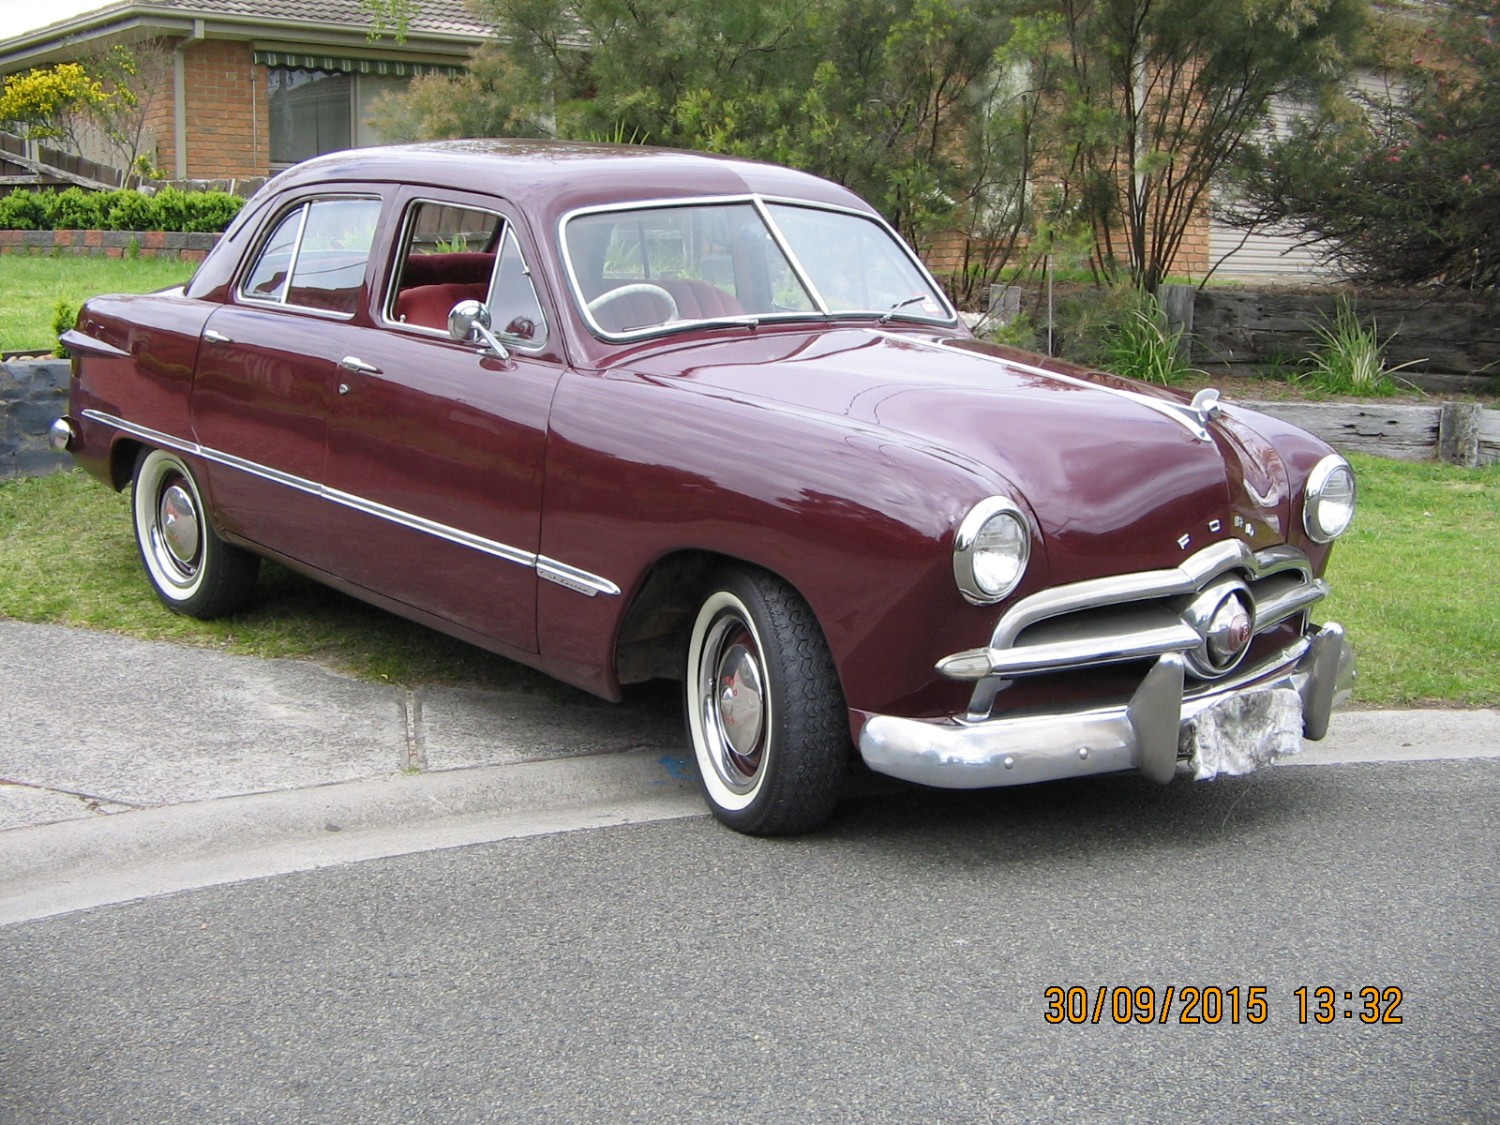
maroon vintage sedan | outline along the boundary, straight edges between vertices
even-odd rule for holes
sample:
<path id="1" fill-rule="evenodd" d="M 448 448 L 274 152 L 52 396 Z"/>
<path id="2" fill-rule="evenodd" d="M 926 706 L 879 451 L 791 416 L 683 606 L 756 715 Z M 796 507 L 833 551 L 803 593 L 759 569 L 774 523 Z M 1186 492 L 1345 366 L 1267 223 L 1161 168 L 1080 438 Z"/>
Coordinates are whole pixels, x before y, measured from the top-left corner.
<path id="1" fill-rule="evenodd" d="M 133 487 L 134 526 L 147 576 L 168 607 L 200 617 L 228 613 L 251 592 L 261 556 L 611 699 L 628 683 L 663 676 L 685 681 L 686 723 L 709 807 L 732 828 L 768 835 L 815 828 L 834 808 L 855 750 L 871 770 L 924 785 L 970 789 L 1135 770 L 1155 780 L 1242 772 L 1322 735 L 1355 670 L 1340 627 L 1310 624 L 1330 546 L 1353 517 L 1355 485 L 1347 463 L 1315 437 L 1202 392 L 1193 398 L 976 341 L 917 259 L 870 207 L 841 187 L 784 168 L 678 152 L 487 140 L 357 151 L 313 160 L 279 176 L 254 197 L 184 290 L 92 299 L 65 340 L 75 359 L 71 407 L 54 439 L 112 488 Z"/>

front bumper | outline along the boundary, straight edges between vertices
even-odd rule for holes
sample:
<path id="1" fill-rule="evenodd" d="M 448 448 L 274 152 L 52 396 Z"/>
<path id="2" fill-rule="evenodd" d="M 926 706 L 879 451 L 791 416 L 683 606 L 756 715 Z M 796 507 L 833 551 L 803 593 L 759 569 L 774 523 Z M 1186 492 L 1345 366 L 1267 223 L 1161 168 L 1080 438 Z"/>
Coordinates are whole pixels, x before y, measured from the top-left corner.
<path id="1" fill-rule="evenodd" d="M 1332 622 L 1314 630 L 1272 662 L 1186 695 L 1183 656 L 1168 652 L 1159 657 L 1126 705 L 1006 718 L 922 720 L 875 714 L 866 720 L 859 739 L 860 754 L 872 771 L 938 788 L 987 788 L 1137 770 L 1153 780 L 1168 782 L 1181 767 L 1203 778 L 1217 772 L 1240 772 L 1296 747 L 1287 745 L 1286 706 L 1300 708 L 1301 730 L 1289 733 L 1316 740 L 1326 735 L 1330 713 L 1353 689 L 1355 657 L 1340 626 Z M 1242 713 L 1234 728 L 1239 737 L 1258 744 L 1226 761 L 1204 759 L 1204 739 L 1197 737 L 1201 719 L 1233 707 Z M 1263 699 L 1276 706 L 1254 706 Z"/>

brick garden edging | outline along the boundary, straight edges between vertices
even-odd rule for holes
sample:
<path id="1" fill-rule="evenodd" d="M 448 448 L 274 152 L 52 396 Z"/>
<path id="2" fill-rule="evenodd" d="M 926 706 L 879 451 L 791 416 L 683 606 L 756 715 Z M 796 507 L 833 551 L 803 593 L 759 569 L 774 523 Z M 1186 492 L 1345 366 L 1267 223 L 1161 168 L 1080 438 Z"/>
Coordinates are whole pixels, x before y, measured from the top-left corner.
<path id="1" fill-rule="evenodd" d="M 44 256 L 59 254 L 82 256 L 164 258 L 195 262 L 201 261 L 222 235 L 214 232 L 64 230 L 42 231 L 0 230 L 0 254 Z"/>

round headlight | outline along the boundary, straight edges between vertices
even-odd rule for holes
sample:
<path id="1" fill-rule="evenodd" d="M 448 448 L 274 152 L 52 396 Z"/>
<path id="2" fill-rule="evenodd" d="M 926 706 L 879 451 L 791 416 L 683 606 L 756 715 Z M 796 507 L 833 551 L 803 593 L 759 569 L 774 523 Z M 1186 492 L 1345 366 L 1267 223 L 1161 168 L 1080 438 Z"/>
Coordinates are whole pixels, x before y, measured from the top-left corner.
<path id="1" fill-rule="evenodd" d="M 999 601 L 1015 589 L 1024 575 L 1029 558 L 1031 537 L 1027 520 L 1017 505 L 1006 497 L 986 498 L 972 508 L 958 528 L 954 546 L 954 568 L 955 580 L 962 595 L 973 604 L 986 605 Z"/>
<path id="2" fill-rule="evenodd" d="M 1356 497 L 1356 487 L 1354 475 L 1348 463 L 1339 455 L 1329 455 L 1317 464 L 1308 478 L 1303 513 L 1304 526 L 1309 537 L 1319 543 L 1328 543 L 1346 531 L 1354 516 Z"/>

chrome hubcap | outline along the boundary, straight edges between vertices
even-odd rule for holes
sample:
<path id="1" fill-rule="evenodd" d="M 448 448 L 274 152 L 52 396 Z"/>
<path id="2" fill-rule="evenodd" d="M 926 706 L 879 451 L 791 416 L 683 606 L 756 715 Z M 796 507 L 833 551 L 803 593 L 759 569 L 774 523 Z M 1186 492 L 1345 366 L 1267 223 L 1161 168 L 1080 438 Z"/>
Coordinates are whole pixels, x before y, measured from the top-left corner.
<path id="1" fill-rule="evenodd" d="M 763 764 L 767 723 L 764 677 L 755 638 L 740 620 L 728 616 L 711 626 L 701 661 L 701 698 L 704 727 L 712 746 L 713 765 L 722 782 L 734 792 L 751 791 Z"/>
<path id="2" fill-rule="evenodd" d="M 719 712 L 726 740 L 737 756 L 746 757 L 753 754 L 761 734 L 763 707 L 760 671 L 752 652 L 743 645 L 737 644 L 730 647 L 721 660 L 718 681 L 720 687 Z"/>
<path id="3" fill-rule="evenodd" d="M 163 491 L 159 505 L 159 523 L 165 547 L 181 569 L 190 570 L 196 562 L 199 549 L 200 535 L 199 517 L 191 493 L 180 484 L 173 484 Z"/>

